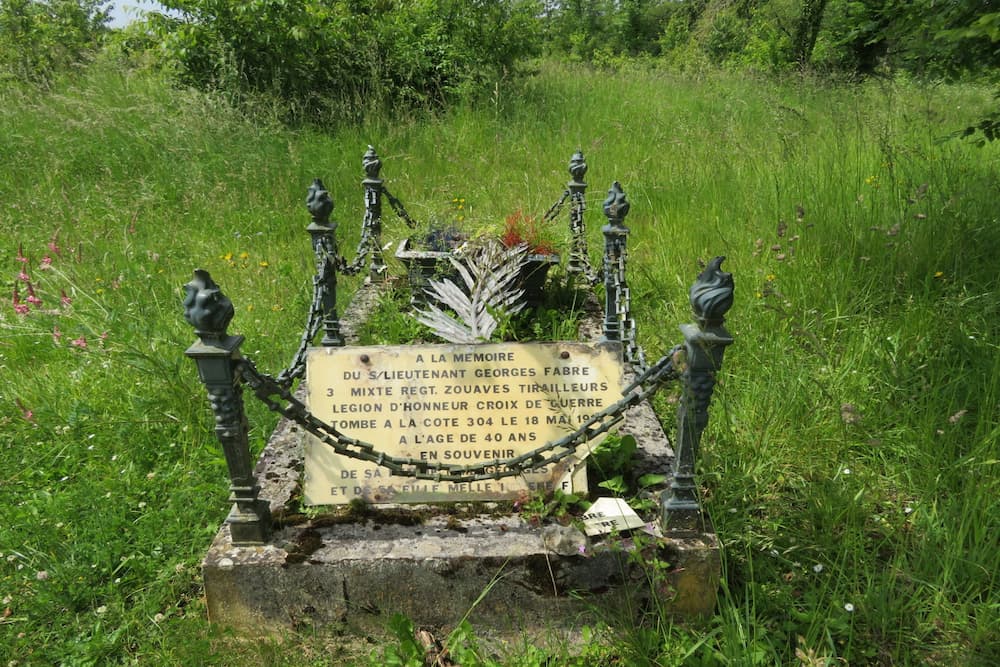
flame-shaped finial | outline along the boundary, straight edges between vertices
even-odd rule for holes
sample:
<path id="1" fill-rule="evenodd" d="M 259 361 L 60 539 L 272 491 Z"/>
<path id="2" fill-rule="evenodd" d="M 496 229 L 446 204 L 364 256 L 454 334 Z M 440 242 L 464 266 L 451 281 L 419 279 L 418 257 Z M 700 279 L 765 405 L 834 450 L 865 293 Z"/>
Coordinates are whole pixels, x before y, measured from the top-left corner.
<path id="1" fill-rule="evenodd" d="M 382 163 L 373 146 L 369 145 L 362 159 L 362 165 L 368 179 L 378 179 Z"/>
<path id="2" fill-rule="evenodd" d="M 607 199 L 603 202 L 603 209 L 604 213 L 612 224 L 621 225 L 629 211 L 630 205 L 622 188 L 619 182 L 615 181 L 609 190 Z"/>
<path id="3" fill-rule="evenodd" d="M 184 286 L 186 293 L 183 303 L 185 310 L 184 317 L 195 329 L 198 334 L 219 337 L 225 336 L 227 328 L 234 315 L 234 307 L 229 298 L 225 296 L 206 270 L 196 269 L 192 280 Z"/>
<path id="4" fill-rule="evenodd" d="M 334 207 L 334 203 L 329 193 L 320 178 L 316 178 L 308 189 L 306 205 L 315 223 L 325 225 L 329 223 L 329 219 Z"/>
<path id="5" fill-rule="evenodd" d="M 569 171 L 574 181 L 578 183 L 582 183 L 588 167 L 581 149 L 578 149 L 572 156 L 569 165 Z"/>
<path id="6" fill-rule="evenodd" d="M 690 289 L 690 301 L 694 316 L 700 327 L 713 326 L 719 326 L 723 323 L 725 315 L 734 303 L 734 283 L 732 274 L 722 271 L 720 267 L 725 258 L 724 256 L 717 256 L 710 261 Z"/>

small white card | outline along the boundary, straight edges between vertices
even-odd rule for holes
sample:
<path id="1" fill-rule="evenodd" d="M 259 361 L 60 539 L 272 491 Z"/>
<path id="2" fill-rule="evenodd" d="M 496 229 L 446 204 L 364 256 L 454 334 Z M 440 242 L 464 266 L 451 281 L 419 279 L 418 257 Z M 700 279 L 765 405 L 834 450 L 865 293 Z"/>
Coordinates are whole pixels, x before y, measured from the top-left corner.
<path id="1" fill-rule="evenodd" d="M 624 499 L 618 498 L 603 497 L 596 500 L 582 517 L 586 534 L 592 536 L 611 533 L 616 530 L 621 531 L 642 527 L 646 524 L 629 505 Z"/>

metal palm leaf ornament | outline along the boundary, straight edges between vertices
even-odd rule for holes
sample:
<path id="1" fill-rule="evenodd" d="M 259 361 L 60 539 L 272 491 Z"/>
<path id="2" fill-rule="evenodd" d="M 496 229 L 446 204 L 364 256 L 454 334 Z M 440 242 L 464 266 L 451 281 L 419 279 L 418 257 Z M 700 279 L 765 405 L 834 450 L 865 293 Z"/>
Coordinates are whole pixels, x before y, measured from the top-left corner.
<path id="1" fill-rule="evenodd" d="M 499 323 L 495 316 L 513 315 L 525 308 L 524 291 L 516 285 L 527 259 L 527 247 L 523 245 L 508 248 L 493 240 L 475 247 L 465 255 L 465 261 L 450 256 L 449 260 L 465 284 L 464 290 L 450 279 L 430 280 L 425 292 L 444 308 L 429 302 L 427 310 L 417 310 L 414 316 L 419 322 L 431 328 L 434 334 L 451 343 L 462 344 L 480 343 L 489 340 Z"/>

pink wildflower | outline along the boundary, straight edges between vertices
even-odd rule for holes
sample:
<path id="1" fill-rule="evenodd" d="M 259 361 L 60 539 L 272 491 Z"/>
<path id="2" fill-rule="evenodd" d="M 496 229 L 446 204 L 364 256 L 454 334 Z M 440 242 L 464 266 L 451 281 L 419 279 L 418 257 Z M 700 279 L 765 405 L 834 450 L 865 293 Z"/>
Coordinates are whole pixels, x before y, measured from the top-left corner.
<path id="1" fill-rule="evenodd" d="M 61 250 L 57 243 L 57 239 L 58 231 L 52 237 L 47 246 L 49 250 L 53 253 L 57 255 L 61 255 Z"/>
<path id="2" fill-rule="evenodd" d="M 16 314 L 22 315 L 26 315 L 30 310 L 29 306 L 21 301 L 21 299 L 16 283 L 13 288 L 12 299 L 12 304 Z"/>
<path id="3" fill-rule="evenodd" d="M 34 416 L 33 411 L 25 407 L 19 398 L 16 398 L 15 401 L 16 405 L 21 412 L 24 419 L 29 422 L 34 423 Z"/>
<path id="4" fill-rule="evenodd" d="M 23 246 L 19 242 L 17 257 L 16 255 L 16 260 L 22 263 L 27 263 L 28 259 L 23 253 Z"/>
<path id="5" fill-rule="evenodd" d="M 80 336 L 79 338 L 71 340 L 70 344 L 81 349 L 86 349 L 88 345 L 85 336 Z"/>
<path id="6" fill-rule="evenodd" d="M 72 298 L 67 295 L 64 289 L 62 289 L 60 298 L 62 305 L 67 307 L 72 304 Z"/>
<path id="7" fill-rule="evenodd" d="M 39 266 L 39 270 L 46 270 L 50 269 L 53 261 L 50 256 L 47 255 L 42 258 Z"/>
<path id="8" fill-rule="evenodd" d="M 30 276 L 25 269 L 22 268 L 19 272 L 17 279 L 28 284 L 31 279 Z"/>
<path id="9" fill-rule="evenodd" d="M 32 285 L 29 281 L 27 284 L 28 295 L 26 298 L 27 302 L 36 306 L 40 306 L 42 302 L 40 298 L 36 296 Z"/>
<path id="10" fill-rule="evenodd" d="M 63 335 L 58 326 L 56 325 L 53 329 L 52 334 L 53 340 L 55 344 L 59 344 L 61 341 Z"/>

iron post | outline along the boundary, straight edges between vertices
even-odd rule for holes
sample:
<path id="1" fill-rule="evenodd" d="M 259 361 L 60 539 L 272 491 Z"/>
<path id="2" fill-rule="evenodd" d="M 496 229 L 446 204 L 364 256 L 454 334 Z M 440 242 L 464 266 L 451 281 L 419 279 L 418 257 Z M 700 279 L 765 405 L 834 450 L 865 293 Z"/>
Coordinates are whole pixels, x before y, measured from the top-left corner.
<path id="1" fill-rule="evenodd" d="M 720 266 L 725 257 L 716 257 L 706 266 L 690 289 L 690 300 L 696 323 L 680 325 L 686 344 L 675 364 L 681 372 L 682 394 L 678 411 L 678 432 L 671 484 L 661 507 L 661 522 L 664 528 L 675 531 L 704 530 L 705 524 L 695 479 L 695 470 L 700 450 L 701 438 L 709 419 L 709 408 L 716 381 L 716 374 L 721 370 L 725 349 L 735 341 L 724 326 L 724 316 L 733 303 L 734 284 L 731 273 L 722 272 Z"/>
<path id="2" fill-rule="evenodd" d="M 569 165 L 569 171 L 571 179 L 567 186 L 570 193 L 570 227 L 572 235 L 571 250 L 567 267 L 567 271 L 571 273 L 586 273 L 589 266 L 589 259 L 584 218 L 585 204 L 585 196 L 587 185 L 584 178 L 588 168 L 582 150 L 577 150 L 571 158 Z"/>
<path id="3" fill-rule="evenodd" d="M 601 228 L 605 241 L 603 264 L 603 270 L 605 289 L 605 315 L 603 325 L 603 339 L 611 341 L 622 341 L 622 319 L 619 312 L 619 306 L 627 288 L 624 282 L 628 228 L 624 226 L 624 218 L 628 213 L 630 206 L 619 182 L 615 181 L 609 191 L 608 196 L 603 204 L 603 211 L 609 222 Z"/>
<path id="4" fill-rule="evenodd" d="M 362 182 L 366 211 L 362 231 L 363 238 L 367 238 L 369 242 L 368 248 L 371 253 L 369 275 L 371 282 L 385 280 L 387 269 L 381 250 L 382 210 L 383 181 L 379 176 L 382 163 L 373 146 L 369 145 L 362 159 L 362 165 L 366 175 Z"/>
<path id="5" fill-rule="evenodd" d="M 258 498 L 260 489 L 253 468 L 248 442 L 248 428 L 237 366 L 241 358 L 239 349 L 244 337 L 227 335 L 226 330 L 234 312 L 233 304 L 221 291 L 206 270 L 195 270 L 193 280 L 185 285 L 185 318 L 194 327 L 199 340 L 186 350 L 186 355 L 195 360 L 201 380 L 206 388 L 215 419 L 215 433 L 222 446 L 230 477 L 230 499 L 234 504 L 227 518 L 233 544 L 239 546 L 264 544 L 268 541 L 271 530 L 271 517 L 268 501 Z"/>
<path id="6" fill-rule="evenodd" d="M 321 342 L 321 346 L 342 346 L 346 344 L 341 333 L 336 301 L 338 248 L 335 234 L 337 226 L 336 222 L 331 222 L 330 217 L 334 207 L 334 202 L 321 180 L 316 178 L 308 190 L 306 205 L 312 219 L 306 229 L 310 236 L 316 264 L 316 271 L 314 277 L 314 290 L 321 294 L 321 306 L 324 335 Z"/>

